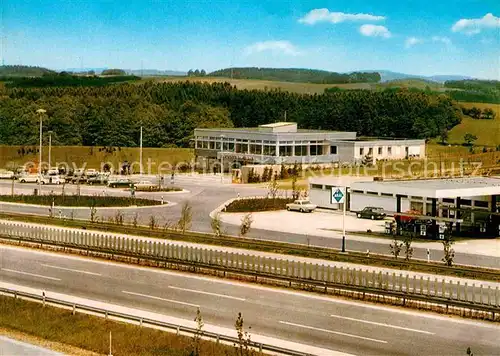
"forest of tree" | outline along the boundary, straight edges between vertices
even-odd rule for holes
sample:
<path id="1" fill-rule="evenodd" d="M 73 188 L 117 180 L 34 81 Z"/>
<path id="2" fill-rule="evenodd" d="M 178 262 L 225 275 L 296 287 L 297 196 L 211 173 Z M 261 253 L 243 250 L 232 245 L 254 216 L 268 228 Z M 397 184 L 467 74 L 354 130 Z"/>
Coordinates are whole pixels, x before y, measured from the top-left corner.
<path id="1" fill-rule="evenodd" d="M 107 75 L 112 76 L 110 75 L 117 76 L 125 76 L 126 74 L 125 70 L 119 69 L 106 69 L 102 71 L 101 75 L 105 76 L 106 75 Z"/>
<path id="2" fill-rule="evenodd" d="M 450 90 L 446 93 L 451 96 L 455 100 L 459 101 L 478 102 L 500 104 L 500 81 L 490 80 L 459 80 L 455 81 L 446 81 L 443 85 L 447 88 L 458 90 Z"/>
<path id="3" fill-rule="evenodd" d="M 53 74 L 51 75 L 58 74 L 54 71 L 50 70 L 46 68 L 34 66 L 16 65 L 2 65 L 0 68 L 0 77 L 37 77 L 41 76 L 45 74 Z"/>
<path id="4" fill-rule="evenodd" d="M 108 76 L 104 77 L 92 75 L 75 75 L 68 72 L 61 72 L 59 73 L 55 73 L 45 74 L 40 77 L 0 77 L 0 81 L 3 81 L 7 87 L 12 88 L 16 87 L 19 88 L 31 88 L 54 87 L 79 86 L 104 86 L 108 84 L 139 80 L 142 78 L 133 75 L 113 76 Z"/>
<path id="5" fill-rule="evenodd" d="M 52 130 L 53 145 L 81 145 L 136 146 L 138 142 L 140 126 L 144 126 L 144 145 L 152 147 L 190 147 L 194 127 L 249 127 L 281 120 L 286 110 L 288 120 L 297 122 L 300 128 L 356 131 L 359 135 L 374 136 L 421 138 L 435 137 L 443 130 L 451 128 L 460 122 L 460 109 L 445 95 L 429 95 L 425 93 L 400 90 L 377 92 L 359 90 L 310 95 L 278 91 L 239 90 L 227 83 L 195 83 L 191 82 L 163 83 L 149 83 L 142 84 L 124 84 L 95 87 L 0 88 L 0 144 L 15 145 L 30 145 L 38 143 L 38 120 L 36 109 L 43 108 L 47 110 L 44 120 L 44 130 Z"/>
<path id="6" fill-rule="evenodd" d="M 346 73 L 338 73 L 320 70 L 293 68 L 267 68 L 246 67 L 242 68 L 228 68 L 215 71 L 208 74 L 210 76 L 234 78 L 235 79 L 253 79 L 277 81 L 329 84 L 358 83 L 375 83 L 379 82 L 381 78 L 379 73 L 364 73 L 360 72 Z"/>

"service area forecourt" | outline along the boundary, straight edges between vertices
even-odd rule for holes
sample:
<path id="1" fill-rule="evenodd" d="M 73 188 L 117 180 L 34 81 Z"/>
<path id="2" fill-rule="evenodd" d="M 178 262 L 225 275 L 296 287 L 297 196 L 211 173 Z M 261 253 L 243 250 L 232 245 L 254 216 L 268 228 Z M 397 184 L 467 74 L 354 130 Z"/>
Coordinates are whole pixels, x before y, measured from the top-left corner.
<path id="1" fill-rule="evenodd" d="M 343 231 L 342 238 L 342 246 L 341 251 L 345 253 L 345 241 L 346 231 L 345 226 L 346 204 L 346 196 L 347 188 L 345 187 L 332 187 L 331 190 L 331 203 L 334 204 L 332 203 L 342 204 L 343 206 L 342 230 Z"/>

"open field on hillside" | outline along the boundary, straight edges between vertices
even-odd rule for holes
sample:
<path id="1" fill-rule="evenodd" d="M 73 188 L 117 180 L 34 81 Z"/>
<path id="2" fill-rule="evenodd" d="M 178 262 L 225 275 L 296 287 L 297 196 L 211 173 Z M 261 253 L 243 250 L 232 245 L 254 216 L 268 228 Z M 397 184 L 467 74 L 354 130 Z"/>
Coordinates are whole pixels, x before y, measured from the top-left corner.
<path id="1" fill-rule="evenodd" d="M 432 90 L 437 91 L 441 91 L 445 90 L 442 84 L 418 79 L 407 79 L 382 83 L 363 83 L 341 84 L 324 84 L 304 83 L 277 81 L 250 79 L 234 79 L 223 77 L 157 77 L 153 78 L 145 78 L 138 83 L 143 83 L 147 81 L 164 82 L 177 82 L 184 81 L 212 83 L 221 82 L 228 82 L 240 89 L 255 90 L 280 90 L 298 93 L 306 93 L 313 94 L 318 93 L 323 93 L 326 88 L 336 87 L 342 89 L 365 89 L 382 90 L 388 88 L 412 88 L 425 89 L 428 87 Z"/>
<path id="2" fill-rule="evenodd" d="M 220 77 L 174 77 L 162 78 L 159 77 L 151 79 L 144 79 L 141 83 L 146 81 L 165 82 L 178 82 L 182 81 L 201 82 L 211 83 L 222 82 L 227 82 L 235 86 L 239 89 L 255 90 L 280 90 L 298 93 L 308 93 L 312 94 L 317 93 L 323 93 L 326 88 L 336 87 L 344 89 L 369 89 L 371 88 L 370 84 L 366 83 L 340 84 L 323 84 L 301 83 L 273 81 L 244 79 L 235 79 Z"/>
<path id="3" fill-rule="evenodd" d="M 470 133 L 477 136 L 478 140 L 474 144 L 478 146 L 495 146 L 500 145 L 500 104 L 477 103 L 465 102 L 460 102 L 460 105 L 470 109 L 474 106 L 483 110 L 486 108 L 490 108 L 494 110 L 496 114 L 496 118 L 492 120 L 477 119 L 473 119 L 469 117 L 464 117 L 462 123 L 453 128 L 449 133 L 449 137 L 448 141 L 453 144 L 458 143 L 460 144 L 464 142 L 463 138 L 466 133 Z"/>
<path id="4" fill-rule="evenodd" d="M 86 164 L 85 168 L 101 169 L 101 162 L 108 163 L 117 169 L 120 163 L 126 162 L 137 164 L 132 166 L 132 170 L 138 171 L 139 153 L 139 147 L 132 147 L 105 149 L 101 147 L 75 146 L 52 146 L 51 155 L 52 167 L 57 163 L 67 162 L 70 168 L 74 168 L 73 164 L 78 168 L 82 168 Z M 194 157 L 193 150 L 181 148 L 143 148 L 143 163 L 145 172 L 149 172 L 148 165 L 148 158 L 151 163 L 151 173 L 156 174 L 158 165 L 163 164 L 165 168 L 183 162 L 190 162 Z M 5 168 L 14 165 L 22 165 L 28 162 L 38 163 L 37 145 L 32 146 L 0 146 L 0 168 Z M 44 146 L 42 151 L 44 163 L 48 161 L 48 147 Z M 23 147 L 25 151 L 24 156 L 22 152 Z M 33 151 L 25 153 L 29 149 Z"/>

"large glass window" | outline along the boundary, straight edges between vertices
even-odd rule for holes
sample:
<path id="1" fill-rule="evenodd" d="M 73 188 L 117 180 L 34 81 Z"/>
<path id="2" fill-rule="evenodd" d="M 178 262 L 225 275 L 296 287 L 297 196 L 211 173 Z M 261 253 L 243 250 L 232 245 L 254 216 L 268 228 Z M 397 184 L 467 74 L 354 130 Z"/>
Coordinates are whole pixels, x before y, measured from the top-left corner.
<path id="1" fill-rule="evenodd" d="M 280 146 L 279 149 L 279 156 L 292 156 L 292 146 L 288 146 L 288 145 L 286 146 Z"/>
<path id="2" fill-rule="evenodd" d="M 337 154 L 337 146 L 330 146 L 330 154 Z"/>
<path id="3" fill-rule="evenodd" d="M 262 146 L 259 144 L 250 144 L 250 153 L 253 154 L 262 154 Z"/>
<path id="4" fill-rule="evenodd" d="M 224 142 L 223 145 L 223 150 L 226 151 L 234 151 L 234 143 L 232 142 Z"/>
<path id="5" fill-rule="evenodd" d="M 306 156 L 307 154 L 307 146 L 305 145 L 297 145 L 299 146 L 295 146 L 295 156 Z"/>
<path id="6" fill-rule="evenodd" d="M 320 145 L 311 145 L 310 148 L 310 155 L 313 156 L 317 155 L 321 155 L 323 154 L 322 150 L 322 146 Z"/>
<path id="7" fill-rule="evenodd" d="M 275 156 L 276 154 L 276 146 L 274 145 L 264 145 L 264 155 Z"/>

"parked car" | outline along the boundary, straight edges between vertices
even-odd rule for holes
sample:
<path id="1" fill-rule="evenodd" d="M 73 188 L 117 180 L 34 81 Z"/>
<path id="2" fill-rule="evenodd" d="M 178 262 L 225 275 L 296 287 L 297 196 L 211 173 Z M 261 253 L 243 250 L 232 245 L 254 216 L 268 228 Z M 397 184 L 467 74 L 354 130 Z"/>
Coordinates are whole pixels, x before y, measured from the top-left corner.
<path id="1" fill-rule="evenodd" d="M 101 174 L 101 173 L 94 176 L 90 177 L 87 178 L 87 184 L 90 185 L 106 185 L 108 184 L 109 176 L 108 174 Z"/>
<path id="2" fill-rule="evenodd" d="M 133 184 L 131 180 L 127 178 L 119 178 L 117 179 L 113 179 L 108 181 L 107 185 L 112 188 L 123 187 L 130 187 L 131 184 Z"/>
<path id="3" fill-rule="evenodd" d="M 73 175 L 71 178 L 71 182 L 72 184 L 76 184 L 80 183 L 81 184 L 85 184 L 87 181 L 87 177 L 84 175 Z"/>
<path id="4" fill-rule="evenodd" d="M 21 175 L 19 178 L 19 182 L 22 183 L 38 183 L 40 179 L 40 176 L 37 174 L 27 174 L 25 175 Z"/>
<path id="5" fill-rule="evenodd" d="M 145 190 L 154 190 L 157 186 L 150 181 L 144 180 L 143 180 L 133 184 L 136 189 L 144 191 Z"/>
<path id="6" fill-rule="evenodd" d="M 51 176 L 46 176 L 42 177 L 41 183 L 44 184 L 57 184 L 55 185 L 63 184 L 65 183 L 65 179 L 57 175 L 49 175 Z"/>
<path id="7" fill-rule="evenodd" d="M 93 169 L 87 169 L 85 173 L 86 176 L 90 178 L 90 177 L 94 177 L 98 175 L 100 173 L 97 170 Z"/>
<path id="8" fill-rule="evenodd" d="M 0 179 L 14 179 L 14 172 L 12 171 L 0 171 Z"/>
<path id="9" fill-rule="evenodd" d="M 386 217 L 386 213 L 385 213 L 383 208 L 379 207 L 366 207 L 362 210 L 357 212 L 356 214 L 358 218 L 364 218 L 374 220 L 382 220 Z"/>
<path id="10" fill-rule="evenodd" d="M 313 204 L 308 200 L 295 200 L 295 201 L 286 205 L 287 210 L 290 211 L 294 210 L 302 212 L 313 212 L 317 207 L 317 205 Z"/>

